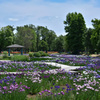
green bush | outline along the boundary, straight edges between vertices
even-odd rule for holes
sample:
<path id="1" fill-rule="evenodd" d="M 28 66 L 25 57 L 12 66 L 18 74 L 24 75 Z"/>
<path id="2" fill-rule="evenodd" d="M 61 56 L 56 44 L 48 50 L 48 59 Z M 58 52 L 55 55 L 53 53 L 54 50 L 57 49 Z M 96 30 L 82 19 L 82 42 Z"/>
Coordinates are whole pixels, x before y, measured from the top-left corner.
<path id="1" fill-rule="evenodd" d="M 33 57 L 34 53 L 33 52 L 29 52 L 29 57 Z"/>
<path id="2" fill-rule="evenodd" d="M 29 60 L 28 56 L 24 55 L 15 55 L 11 57 L 11 60 L 16 61 L 28 61 Z"/>
<path id="3" fill-rule="evenodd" d="M 39 52 L 35 52 L 34 55 L 36 57 L 41 57 L 41 54 Z"/>
<path id="4" fill-rule="evenodd" d="M 0 56 L 0 60 L 2 60 L 2 58 L 4 57 Z"/>
<path id="5" fill-rule="evenodd" d="M 7 58 L 8 56 L 8 52 L 7 51 L 3 51 L 3 58 Z"/>
<path id="6" fill-rule="evenodd" d="M 43 56 L 44 56 L 44 52 L 43 51 L 39 51 L 40 55 Z"/>
<path id="7" fill-rule="evenodd" d="M 42 51 L 41 51 L 37 51 L 41 54 L 45 53 Z"/>
<path id="8" fill-rule="evenodd" d="M 48 54 L 42 51 L 40 51 L 38 52 L 42 55 L 40 56 L 50 56 Z"/>
<path id="9" fill-rule="evenodd" d="M 49 54 L 45 53 L 44 52 L 42 56 L 49 56 Z"/>

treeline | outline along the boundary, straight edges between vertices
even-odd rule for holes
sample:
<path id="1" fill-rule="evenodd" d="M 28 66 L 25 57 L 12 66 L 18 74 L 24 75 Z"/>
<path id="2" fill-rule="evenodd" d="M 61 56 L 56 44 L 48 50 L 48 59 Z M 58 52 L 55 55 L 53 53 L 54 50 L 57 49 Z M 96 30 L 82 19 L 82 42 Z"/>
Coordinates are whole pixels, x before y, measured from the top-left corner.
<path id="1" fill-rule="evenodd" d="M 15 28 L 12 28 L 14 27 L 9 25 L 0 29 L 0 51 L 4 50 L 8 50 L 5 48 L 9 45 L 14 44 L 19 44 L 25 46 L 26 50 L 29 51 L 53 51 L 64 52 L 62 51 L 68 52 L 74 54 L 79 54 L 84 52 L 88 54 L 91 53 L 99 53 L 100 51 L 100 20 L 95 18 L 91 20 L 93 27 L 94 28 L 87 28 L 85 22 L 83 15 L 80 13 L 75 12 L 73 13 L 68 13 L 64 22 L 65 26 L 64 28 L 66 33 L 66 35 L 65 36 L 61 35 L 60 34 L 59 38 L 53 30 L 49 30 L 47 27 L 41 26 L 36 26 L 31 24 L 22 26 L 17 26 L 16 28 L 17 31 L 14 35 L 14 33 Z"/>
<path id="2" fill-rule="evenodd" d="M 9 25 L 5 27 L 2 27 L 0 30 L 0 51 L 8 50 L 7 49 L 6 47 L 9 45 L 13 44 L 17 44 L 25 46 L 25 50 L 28 51 L 47 51 L 45 52 L 50 51 L 60 51 L 58 52 L 64 51 L 63 48 L 63 41 L 64 43 L 63 37 L 65 36 L 60 35 L 62 36 L 57 37 L 56 33 L 52 30 L 50 30 L 46 27 L 40 26 L 35 27 L 37 26 L 30 24 L 31 25 L 17 26 L 16 28 L 17 32 L 14 34 L 15 27 L 14 29 L 14 27 Z"/>

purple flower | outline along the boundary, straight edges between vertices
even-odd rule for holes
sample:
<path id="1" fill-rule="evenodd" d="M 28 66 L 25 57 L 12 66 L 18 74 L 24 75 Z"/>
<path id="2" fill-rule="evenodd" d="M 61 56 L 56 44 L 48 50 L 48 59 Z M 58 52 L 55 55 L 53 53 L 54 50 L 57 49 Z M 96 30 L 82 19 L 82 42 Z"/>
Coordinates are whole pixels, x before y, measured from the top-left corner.
<path id="1" fill-rule="evenodd" d="M 53 89 L 53 87 L 50 88 Z"/>
<path id="2" fill-rule="evenodd" d="M 21 89 L 20 92 L 25 91 L 25 89 Z"/>
<path id="3" fill-rule="evenodd" d="M 52 84 L 55 85 L 55 83 Z"/>
<path id="4" fill-rule="evenodd" d="M 60 95 L 60 93 L 57 94 Z"/>
<path id="5" fill-rule="evenodd" d="M 50 93 L 52 91 L 49 90 L 46 92 Z"/>
<path id="6" fill-rule="evenodd" d="M 41 93 L 44 93 L 44 91 L 41 91 Z"/>
<path id="7" fill-rule="evenodd" d="M 4 86 L 3 89 L 6 90 L 7 90 L 7 86 Z"/>
<path id="8" fill-rule="evenodd" d="M 2 84 L 2 80 L 0 80 L 1 85 Z"/>
<path id="9" fill-rule="evenodd" d="M 48 89 L 44 90 L 46 92 L 49 90 L 46 90 Z"/>
<path id="10" fill-rule="evenodd" d="M 40 93 L 39 91 L 39 95 L 42 95 L 41 91 Z"/>
<path id="11" fill-rule="evenodd" d="M 56 89 L 57 87 L 57 89 L 61 87 L 59 86 L 55 86 Z"/>
<path id="12" fill-rule="evenodd" d="M 63 87 L 62 89 L 64 90 L 66 88 Z"/>
<path id="13" fill-rule="evenodd" d="M 64 95 L 64 93 L 65 92 L 61 91 L 61 94 Z"/>
<path id="14" fill-rule="evenodd" d="M 68 91 L 65 92 L 70 93 Z"/>
<path id="15" fill-rule="evenodd" d="M 10 91 L 8 91 L 8 93 L 13 93 Z"/>

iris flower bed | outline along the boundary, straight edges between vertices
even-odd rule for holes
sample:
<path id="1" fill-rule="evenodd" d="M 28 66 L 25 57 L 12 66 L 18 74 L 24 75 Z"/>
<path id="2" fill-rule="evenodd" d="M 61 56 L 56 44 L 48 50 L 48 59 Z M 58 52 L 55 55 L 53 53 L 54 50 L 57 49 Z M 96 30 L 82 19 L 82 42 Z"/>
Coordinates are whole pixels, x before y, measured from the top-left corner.
<path id="1" fill-rule="evenodd" d="M 12 62 L 0 62 L 0 72 L 25 72 L 30 71 L 31 72 L 43 70 L 47 70 L 54 69 L 58 68 L 58 67 L 45 64 L 35 64 L 32 62 L 16 62 L 10 61 Z"/>
<path id="2" fill-rule="evenodd" d="M 5 74 L 0 74 L 0 100 L 62 100 L 100 100 L 100 72 L 99 68 L 100 64 L 100 59 L 98 58 L 87 57 L 79 56 L 74 56 L 58 55 L 60 56 L 56 58 L 63 59 L 70 59 L 69 62 L 73 61 L 73 64 L 79 64 L 80 61 L 85 64 L 84 65 L 82 69 L 81 68 L 82 72 L 81 75 L 70 73 L 72 72 L 67 72 L 58 68 L 55 66 L 48 65 L 44 64 L 34 64 L 33 62 L 27 63 L 29 62 L 0 62 L 0 72 L 5 72 Z M 23 73 L 17 74 L 19 73 L 14 74 L 6 73 L 7 72 L 19 72 L 19 71 Z"/>
<path id="3" fill-rule="evenodd" d="M 56 59 L 55 60 L 51 60 L 54 62 L 63 64 L 73 66 L 87 66 L 88 63 L 89 65 L 91 61 L 92 63 L 96 64 L 100 61 L 99 57 L 92 57 L 88 56 L 76 55 L 50 55 L 53 57 L 57 56 L 56 57 Z"/>

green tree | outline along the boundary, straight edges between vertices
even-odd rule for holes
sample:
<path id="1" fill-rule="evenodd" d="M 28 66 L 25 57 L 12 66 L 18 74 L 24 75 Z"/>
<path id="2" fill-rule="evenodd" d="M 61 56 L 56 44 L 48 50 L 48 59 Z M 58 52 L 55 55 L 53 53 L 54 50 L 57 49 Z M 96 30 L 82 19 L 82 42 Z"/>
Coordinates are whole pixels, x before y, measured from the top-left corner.
<path id="1" fill-rule="evenodd" d="M 49 31 L 47 36 L 47 40 L 49 51 L 53 50 L 52 46 L 54 42 L 54 41 L 56 38 L 57 37 L 54 31 L 50 30 Z"/>
<path id="2" fill-rule="evenodd" d="M 0 30 L 0 52 L 2 50 L 6 50 L 6 47 L 9 45 L 13 44 L 14 40 L 13 42 L 14 36 L 14 32 L 13 34 L 14 28 L 13 27 L 9 25 L 10 26 L 2 27 Z"/>
<path id="3" fill-rule="evenodd" d="M 63 45 L 64 51 L 68 52 L 66 51 L 68 51 L 68 46 L 67 35 L 65 35 L 64 38 L 64 47 Z"/>
<path id="4" fill-rule="evenodd" d="M 46 42 L 47 42 L 48 32 L 49 34 L 49 29 L 47 29 L 47 27 L 40 26 L 41 34 L 41 39 L 45 41 Z"/>
<path id="5" fill-rule="evenodd" d="M 81 13 L 74 12 L 76 13 L 68 13 L 66 17 L 66 21 L 65 19 L 64 23 L 66 26 L 65 25 L 65 30 L 67 33 L 67 39 L 68 47 L 68 51 L 70 51 L 74 54 L 79 54 L 79 52 L 83 51 L 84 47 L 83 46 L 83 42 L 82 44 L 83 40 L 83 35 L 85 31 L 86 27 L 84 19 Z"/>
<path id="6" fill-rule="evenodd" d="M 64 50 L 64 36 L 63 35 L 59 35 L 61 36 L 57 37 L 56 42 L 55 46 L 56 44 L 56 51 L 61 52 L 65 51 Z"/>
<path id="7" fill-rule="evenodd" d="M 36 31 L 37 36 L 37 40 L 36 45 L 37 51 L 39 51 L 39 46 L 41 38 L 41 33 L 42 27 L 41 26 L 37 26 Z"/>
<path id="8" fill-rule="evenodd" d="M 21 45 L 25 46 L 25 47 L 27 50 L 36 51 L 36 34 L 34 29 L 30 28 L 30 26 L 26 25 L 25 25 L 21 27 L 17 27 L 16 39 L 16 43 Z"/>
<path id="9" fill-rule="evenodd" d="M 98 54 L 100 51 L 100 20 L 99 20 L 95 18 L 93 21 L 93 19 L 91 20 L 93 27 L 94 27 L 93 32 L 91 36 L 91 40 L 92 44 L 95 49 L 95 50 Z"/>
<path id="10" fill-rule="evenodd" d="M 53 50 L 52 46 L 54 42 L 54 41 L 56 38 L 57 37 L 54 31 L 53 30 L 49 30 L 47 27 L 39 26 L 37 28 L 37 33 L 36 31 L 37 35 L 37 51 L 39 51 L 39 46 L 40 40 L 44 40 L 47 44 L 49 49 L 49 51 Z"/>
<path id="11" fill-rule="evenodd" d="M 93 29 L 89 28 L 87 28 L 86 31 L 83 36 L 83 44 L 85 48 L 85 52 L 88 54 L 89 53 L 93 53 L 94 51 L 93 44 L 92 46 L 91 40 L 91 36 L 93 32 Z"/>
<path id="12" fill-rule="evenodd" d="M 47 54 L 48 46 L 48 45 L 46 41 L 42 40 L 41 40 L 39 45 L 40 51 L 46 51 Z"/>

